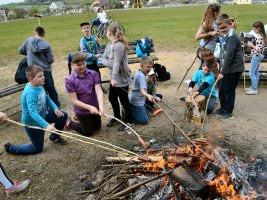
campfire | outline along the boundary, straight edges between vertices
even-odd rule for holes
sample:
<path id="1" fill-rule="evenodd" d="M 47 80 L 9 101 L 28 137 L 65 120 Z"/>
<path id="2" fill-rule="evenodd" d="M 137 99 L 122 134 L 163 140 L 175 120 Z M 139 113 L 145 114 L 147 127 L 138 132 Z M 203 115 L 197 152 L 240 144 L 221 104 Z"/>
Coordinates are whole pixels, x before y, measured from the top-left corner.
<path id="1" fill-rule="evenodd" d="M 106 161 L 110 164 L 101 165 L 103 169 L 98 172 L 96 176 L 92 177 L 85 184 L 90 185 L 87 191 L 81 191 L 77 193 L 89 193 L 88 199 L 134 199 L 138 200 L 155 199 L 182 199 L 186 200 L 193 199 L 198 199 L 237 200 L 242 199 L 246 200 L 253 199 L 265 199 L 267 182 L 267 163 L 262 159 L 253 159 L 245 162 L 238 159 L 231 150 L 212 146 L 208 140 L 193 140 L 196 145 L 213 156 L 215 160 L 208 160 L 195 146 L 184 143 L 176 144 L 172 142 L 157 144 L 154 139 L 147 143 L 148 148 L 147 152 L 137 147 L 133 148 L 141 156 L 129 156 L 125 154 L 119 154 L 114 157 L 106 157 Z M 99 172 L 101 175 L 99 179 Z"/>

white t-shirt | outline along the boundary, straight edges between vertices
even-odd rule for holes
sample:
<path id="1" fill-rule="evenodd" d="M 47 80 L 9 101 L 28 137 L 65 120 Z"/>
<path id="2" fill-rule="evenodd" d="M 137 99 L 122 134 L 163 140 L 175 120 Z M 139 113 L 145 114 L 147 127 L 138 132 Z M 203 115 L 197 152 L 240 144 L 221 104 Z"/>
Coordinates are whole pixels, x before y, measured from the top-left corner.
<path id="1" fill-rule="evenodd" d="M 102 23 L 107 23 L 108 22 L 105 11 L 104 10 L 101 14 L 100 11 L 97 15 L 97 17 L 100 21 Z"/>

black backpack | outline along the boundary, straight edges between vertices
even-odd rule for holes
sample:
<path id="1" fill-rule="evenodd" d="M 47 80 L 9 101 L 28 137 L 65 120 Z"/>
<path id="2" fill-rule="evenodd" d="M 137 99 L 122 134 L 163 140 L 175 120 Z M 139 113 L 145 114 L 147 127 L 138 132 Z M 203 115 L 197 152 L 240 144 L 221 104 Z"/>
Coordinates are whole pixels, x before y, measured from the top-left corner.
<path id="1" fill-rule="evenodd" d="M 157 63 L 156 62 L 153 66 L 154 70 L 156 74 L 156 76 L 159 80 L 164 81 L 165 81 L 169 80 L 171 76 L 169 72 L 167 71 L 165 66 Z"/>
<path id="2" fill-rule="evenodd" d="M 22 59 L 19 64 L 17 70 L 15 74 L 15 81 L 19 84 L 23 84 L 28 82 L 26 75 L 26 70 L 28 66 L 26 57 Z"/>

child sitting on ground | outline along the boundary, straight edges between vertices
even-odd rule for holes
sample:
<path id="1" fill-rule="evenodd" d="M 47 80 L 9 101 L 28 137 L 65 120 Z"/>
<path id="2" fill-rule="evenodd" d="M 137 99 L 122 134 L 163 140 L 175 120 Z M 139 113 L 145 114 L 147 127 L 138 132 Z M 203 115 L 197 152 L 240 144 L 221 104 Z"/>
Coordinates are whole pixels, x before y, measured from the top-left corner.
<path id="1" fill-rule="evenodd" d="M 72 55 L 71 63 L 73 69 L 71 75 L 68 76 L 65 81 L 65 86 L 68 93 L 69 98 L 73 105 L 73 110 L 79 123 L 69 120 L 66 125 L 75 130 L 86 136 L 91 136 L 93 132 L 101 128 L 101 119 L 100 115 L 104 114 L 103 95 L 100 83 L 100 78 L 98 73 L 92 70 L 86 69 L 85 62 L 86 58 L 86 54 L 76 53 Z"/>
<path id="2" fill-rule="evenodd" d="M 151 68 L 151 69 L 147 76 L 147 93 L 153 96 L 156 102 L 160 102 L 162 100 L 163 96 L 161 94 L 157 94 L 156 92 L 155 79 L 155 73 L 153 68 Z M 146 102 L 145 102 L 147 109 L 153 110 L 154 106 L 154 102 L 149 101 L 146 97 Z"/>
<path id="3" fill-rule="evenodd" d="M 148 124 L 148 115 L 147 110 L 145 105 L 146 97 L 149 101 L 153 102 L 154 101 L 154 97 L 147 92 L 147 84 L 146 75 L 150 72 L 153 65 L 153 63 L 152 59 L 148 56 L 147 57 L 143 57 L 140 62 L 140 68 L 136 73 L 134 77 L 134 79 L 130 96 L 130 100 L 132 111 L 132 116 L 136 124 L 137 123 L 145 125 Z"/>
<path id="4" fill-rule="evenodd" d="M 210 94 L 211 93 L 211 96 L 209 101 L 207 110 L 207 114 L 211 114 L 213 112 L 217 96 L 216 88 L 213 89 L 212 94 L 211 91 L 211 90 L 214 84 L 214 76 L 211 70 L 217 65 L 217 62 L 216 61 L 212 59 L 213 60 L 206 60 L 203 65 L 201 70 L 196 71 L 189 85 L 188 91 L 191 97 L 194 98 L 198 95 L 200 94 L 208 98 Z M 193 89 L 196 83 L 198 84 L 198 90 L 194 92 Z"/>
<path id="5" fill-rule="evenodd" d="M 38 127 L 47 129 L 51 131 L 63 130 L 65 124 L 68 116 L 64 111 L 60 111 L 56 105 L 48 96 L 43 87 L 45 81 L 43 69 L 37 66 L 32 65 L 28 67 L 26 71 L 26 75 L 29 82 L 26 85 L 21 96 L 22 114 L 22 123 L 26 125 Z M 23 144 L 11 144 L 9 143 L 5 144 L 5 149 L 8 153 L 17 154 L 33 154 L 42 153 L 44 146 L 44 139 L 45 131 L 26 127 L 25 130 L 30 139 L 31 143 Z M 49 140 L 55 143 L 60 144 L 66 144 L 67 142 L 57 134 L 52 133 L 49 137 Z M 55 122 L 55 125 L 51 124 Z"/>

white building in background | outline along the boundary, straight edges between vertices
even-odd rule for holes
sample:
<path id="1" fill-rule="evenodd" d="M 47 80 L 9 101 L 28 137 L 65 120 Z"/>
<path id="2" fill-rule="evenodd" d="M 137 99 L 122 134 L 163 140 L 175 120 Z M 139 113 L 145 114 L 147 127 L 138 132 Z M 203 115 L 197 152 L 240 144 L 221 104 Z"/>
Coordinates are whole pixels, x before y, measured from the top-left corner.
<path id="1" fill-rule="evenodd" d="M 50 8 L 50 12 L 63 12 L 65 8 L 65 4 L 62 2 L 52 2 L 49 8 Z"/>

